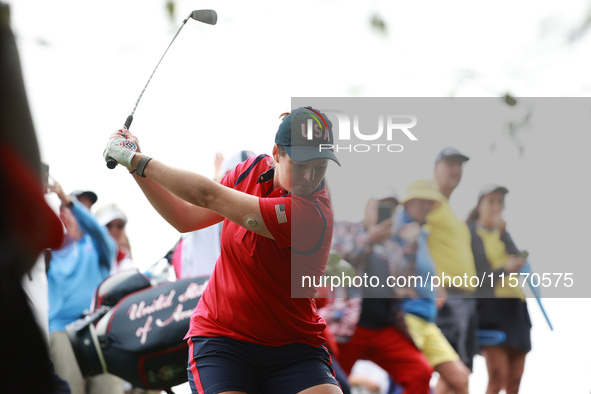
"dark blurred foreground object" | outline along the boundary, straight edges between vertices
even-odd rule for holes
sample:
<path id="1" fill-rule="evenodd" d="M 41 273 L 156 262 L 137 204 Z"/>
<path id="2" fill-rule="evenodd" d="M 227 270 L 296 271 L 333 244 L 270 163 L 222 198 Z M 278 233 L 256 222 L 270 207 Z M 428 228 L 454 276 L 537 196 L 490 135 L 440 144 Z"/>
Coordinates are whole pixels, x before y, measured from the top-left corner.
<path id="1" fill-rule="evenodd" d="M 26 97 L 15 40 L 9 25 L 9 6 L 0 2 L 0 189 L 4 198 L 0 207 L 0 304 L 6 307 L 0 309 L 0 358 L 4 361 L 0 373 L 2 392 L 13 393 L 70 393 L 68 386 L 56 376 L 50 363 L 45 340 L 31 310 L 25 293 L 21 286 L 21 279 L 34 265 L 37 258 L 44 249 L 59 246 L 63 240 L 63 232 L 61 222 L 45 201 L 41 180 L 41 166 L 38 147 Z"/>
<path id="2" fill-rule="evenodd" d="M 190 318 L 208 282 L 208 276 L 189 278 L 152 286 L 149 278 L 136 270 L 128 270 L 109 276 L 96 290 L 92 307 L 89 315 L 67 326 L 66 329 L 82 374 L 87 377 L 107 372 L 120 377 L 129 382 L 135 387 L 166 390 L 171 393 L 171 387 L 187 382 L 187 359 L 188 345 L 184 338 L 189 329 Z"/>

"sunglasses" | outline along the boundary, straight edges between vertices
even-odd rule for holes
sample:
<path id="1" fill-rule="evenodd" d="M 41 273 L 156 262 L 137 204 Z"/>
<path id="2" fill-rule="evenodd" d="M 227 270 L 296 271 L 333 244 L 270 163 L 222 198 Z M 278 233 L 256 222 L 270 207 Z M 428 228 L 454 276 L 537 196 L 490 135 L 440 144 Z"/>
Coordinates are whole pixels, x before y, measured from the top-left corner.
<path id="1" fill-rule="evenodd" d="M 114 227 L 118 229 L 122 229 L 125 228 L 125 224 L 123 223 L 109 223 L 105 226 L 109 229 L 110 229 Z"/>

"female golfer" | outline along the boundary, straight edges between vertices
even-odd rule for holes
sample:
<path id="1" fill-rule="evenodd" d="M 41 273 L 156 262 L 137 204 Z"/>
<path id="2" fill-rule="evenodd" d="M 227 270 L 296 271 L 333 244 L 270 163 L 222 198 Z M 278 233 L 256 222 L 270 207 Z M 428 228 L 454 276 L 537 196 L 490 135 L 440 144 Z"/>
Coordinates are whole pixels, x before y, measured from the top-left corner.
<path id="1" fill-rule="evenodd" d="M 504 389 L 507 394 L 518 393 L 527 353 L 531 350 L 530 334 L 531 324 L 526 302 L 521 288 L 507 285 L 508 275 L 519 272 L 525 261 L 519 256 L 519 251 L 505 229 L 506 224 L 501 215 L 505 205 L 505 195 L 509 192 L 505 187 L 491 184 L 486 186 L 480 191 L 477 205 L 469 216 L 468 223 L 472 237 L 472 247 L 476 267 L 479 277 L 492 273 L 496 281 L 495 286 L 483 286 L 478 291 L 477 309 L 480 329 L 497 330 L 504 332 L 507 340 L 496 346 L 482 346 L 482 355 L 485 357 L 489 378 L 486 394 L 495 394 Z M 500 278 L 506 274 L 503 288 Z"/>
<path id="2" fill-rule="evenodd" d="M 104 152 L 105 161 L 109 156 L 128 168 L 153 207 L 180 232 L 193 231 L 224 220 L 221 236 L 221 252 L 207 286 L 192 317 L 186 338 L 189 344 L 189 380 L 193 393 L 331 393 L 341 393 L 321 334 L 326 322 L 317 314 L 314 301 L 315 291 L 309 279 L 323 275 L 329 256 L 333 225 L 333 217 L 324 178 L 329 159 L 339 163 L 333 152 L 325 147 L 334 145 L 331 123 L 325 115 L 310 107 L 296 109 L 283 119 L 276 134 L 272 158 L 262 154 L 239 165 L 218 184 L 204 176 L 174 168 L 140 153 L 138 141 L 127 129 L 120 130 L 112 136 Z"/>

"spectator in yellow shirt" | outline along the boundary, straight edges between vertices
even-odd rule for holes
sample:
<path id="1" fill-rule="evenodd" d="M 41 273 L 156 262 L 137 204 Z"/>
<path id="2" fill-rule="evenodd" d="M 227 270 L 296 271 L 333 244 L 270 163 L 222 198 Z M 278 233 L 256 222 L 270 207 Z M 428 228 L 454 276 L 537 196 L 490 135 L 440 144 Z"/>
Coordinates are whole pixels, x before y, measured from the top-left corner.
<path id="1" fill-rule="evenodd" d="M 461 180 L 464 165 L 470 158 L 453 147 L 447 147 L 438 154 L 435 162 L 434 173 L 435 179 L 443 196 L 440 206 L 432 211 L 427 217 L 427 223 L 425 228 L 428 233 L 427 242 L 439 276 L 458 277 L 470 277 L 476 274 L 471 246 L 471 238 L 467 225 L 456 216 L 449 205 L 449 198 Z M 472 297 L 474 289 L 470 287 L 469 281 L 463 280 L 460 286 L 450 286 L 448 281 L 444 287 L 447 299 L 438 301 L 439 309 L 436 324 L 457 353 L 464 364 L 471 370 L 473 357 L 477 350 L 477 325 L 476 302 Z M 451 390 L 444 381 L 440 380 L 435 391 L 442 394 Z"/>

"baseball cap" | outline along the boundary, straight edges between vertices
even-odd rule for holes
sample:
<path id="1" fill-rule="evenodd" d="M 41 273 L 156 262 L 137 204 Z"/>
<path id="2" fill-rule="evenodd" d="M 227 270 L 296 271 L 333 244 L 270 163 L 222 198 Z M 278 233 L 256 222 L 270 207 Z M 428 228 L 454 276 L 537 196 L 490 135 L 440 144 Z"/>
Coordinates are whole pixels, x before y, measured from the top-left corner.
<path id="1" fill-rule="evenodd" d="M 440 192 L 437 182 L 434 180 L 420 180 L 410 183 L 407 189 L 406 195 L 402 203 L 405 203 L 413 199 L 420 199 L 429 200 L 437 202 L 441 202 L 443 196 Z"/>
<path id="2" fill-rule="evenodd" d="M 491 193 L 496 192 L 500 192 L 504 194 L 506 194 L 509 192 L 507 188 L 503 186 L 501 186 L 497 184 L 490 183 L 486 185 L 479 191 L 478 197 L 478 201 L 479 201 L 485 196 Z"/>
<path id="3" fill-rule="evenodd" d="M 287 116 L 283 120 L 278 129 L 275 139 L 275 143 L 283 146 L 291 159 L 297 162 L 302 162 L 314 159 L 323 158 L 332 160 L 340 164 L 334 153 L 334 142 L 332 124 L 326 115 L 319 111 L 310 107 L 301 107 L 294 110 Z M 308 136 L 308 130 L 312 132 Z"/>
<path id="4" fill-rule="evenodd" d="M 455 148 L 453 147 L 446 147 L 438 154 L 435 161 L 436 163 L 445 158 L 457 157 L 463 160 L 464 161 L 468 161 L 469 157 L 465 155 Z"/>
<path id="5" fill-rule="evenodd" d="M 91 201 L 91 205 L 93 205 L 98 199 L 97 195 L 93 192 L 88 190 L 85 191 L 81 190 L 75 190 L 77 191 L 73 191 L 70 195 L 71 197 L 75 197 L 78 201 L 80 197 L 85 197 L 89 199 Z"/>
<path id="6" fill-rule="evenodd" d="M 96 212 L 95 216 L 97 220 L 101 225 L 105 226 L 112 221 L 117 219 L 121 220 L 125 223 L 127 223 L 127 218 L 125 214 L 117 205 L 113 203 L 114 204 L 108 204 L 102 207 Z"/>
<path id="7" fill-rule="evenodd" d="M 373 193 L 371 197 L 374 200 L 379 201 L 387 199 L 393 199 L 397 201 L 397 202 L 400 201 L 399 196 L 397 189 L 392 186 L 386 186 L 382 188 Z"/>

